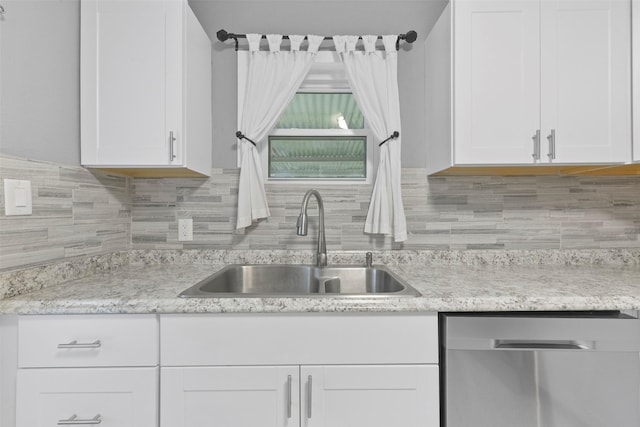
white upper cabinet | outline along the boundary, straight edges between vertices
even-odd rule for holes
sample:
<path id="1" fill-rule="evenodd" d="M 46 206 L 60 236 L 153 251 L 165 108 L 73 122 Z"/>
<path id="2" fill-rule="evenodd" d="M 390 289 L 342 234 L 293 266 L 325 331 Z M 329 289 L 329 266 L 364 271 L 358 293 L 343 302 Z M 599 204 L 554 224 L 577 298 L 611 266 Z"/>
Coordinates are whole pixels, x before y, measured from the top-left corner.
<path id="1" fill-rule="evenodd" d="M 553 141 L 543 140 L 543 162 L 548 160 L 562 163 L 593 163 L 628 162 L 630 158 L 631 137 L 630 36 L 630 2 L 622 0 L 568 1 L 541 1 L 541 129 L 545 138 L 555 131 L 555 158 L 553 154 Z"/>
<path id="2" fill-rule="evenodd" d="M 456 152 L 455 157 L 456 163 L 466 164 L 517 163 L 527 163 L 532 161 L 532 135 L 539 127 L 540 95 L 540 73 L 539 4 L 531 1 L 508 1 L 462 1 L 454 3 L 455 18 L 454 103 Z"/>
<path id="3" fill-rule="evenodd" d="M 146 176 L 209 175 L 211 166 L 211 48 L 209 39 L 185 0 L 139 1 L 99 0 L 84 0 L 81 5 L 81 161 L 84 166 L 117 169 L 129 174 Z"/>
<path id="4" fill-rule="evenodd" d="M 428 173 L 438 172 L 451 166 L 624 163 L 631 159 L 630 60 L 630 2 L 626 0 L 559 0 L 551 1 L 529 0 L 458 0 L 449 4 L 427 39 L 425 47 L 426 60 Z"/>
<path id="5" fill-rule="evenodd" d="M 637 1 L 632 4 L 632 26 L 633 40 L 632 44 L 633 48 L 633 112 L 633 133 L 634 137 L 633 148 L 633 160 L 636 162 L 640 162 L 640 5 Z"/>

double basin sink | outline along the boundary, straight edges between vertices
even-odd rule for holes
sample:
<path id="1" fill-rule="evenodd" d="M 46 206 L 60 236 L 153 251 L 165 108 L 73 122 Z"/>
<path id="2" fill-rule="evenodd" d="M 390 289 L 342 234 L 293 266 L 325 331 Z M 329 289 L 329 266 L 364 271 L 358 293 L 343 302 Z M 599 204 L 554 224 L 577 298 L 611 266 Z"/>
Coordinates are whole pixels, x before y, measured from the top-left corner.
<path id="1" fill-rule="evenodd" d="M 180 297 L 216 298 L 225 297 L 310 297 L 318 296 L 361 297 L 381 297 L 420 296 L 419 292 L 405 282 L 384 266 L 338 266 L 320 267 L 305 265 L 275 264 L 277 265 L 230 265 L 222 269 L 181 293 Z"/>

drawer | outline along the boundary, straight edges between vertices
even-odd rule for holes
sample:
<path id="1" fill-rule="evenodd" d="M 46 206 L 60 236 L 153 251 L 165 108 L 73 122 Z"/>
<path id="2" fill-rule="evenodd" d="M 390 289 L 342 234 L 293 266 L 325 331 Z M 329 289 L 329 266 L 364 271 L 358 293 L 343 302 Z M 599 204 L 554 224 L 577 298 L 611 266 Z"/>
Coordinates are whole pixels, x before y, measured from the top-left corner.
<path id="1" fill-rule="evenodd" d="M 235 314 L 161 315 L 161 366 L 319 364 L 438 364 L 438 337 L 437 314 L 426 313 L 305 313 L 301 314 Z"/>
<path id="2" fill-rule="evenodd" d="M 120 366 L 156 366 L 158 362 L 158 324 L 156 315 L 49 315 L 45 316 L 20 316 L 18 322 L 18 363 L 20 368 L 41 367 L 97 367 Z"/>
<path id="3" fill-rule="evenodd" d="M 158 367 L 154 368 L 89 368 L 67 369 L 24 369 L 18 371 L 16 427 L 40 427 L 62 425 L 100 425 L 100 427 L 157 427 L 158 399 Z"/>

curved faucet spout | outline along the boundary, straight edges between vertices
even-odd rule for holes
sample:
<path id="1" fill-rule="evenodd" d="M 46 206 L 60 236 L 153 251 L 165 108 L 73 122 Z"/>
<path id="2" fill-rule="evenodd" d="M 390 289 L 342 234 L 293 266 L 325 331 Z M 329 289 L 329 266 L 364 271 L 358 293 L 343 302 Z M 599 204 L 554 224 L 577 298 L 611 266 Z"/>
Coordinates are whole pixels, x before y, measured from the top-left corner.
<path id="1" fill-rule="evenodd" d="M 301 212 L 297 220 L 297 236 L 307 236 L 307 227 L 308 223 L 307 218 L 307 209 L 310 197 L 314 195 L 317 201 L 319 213 L 318 240 L 318 245 L 316 257 L 316 265 L 319 267 L 325 267 L 327 264 L 327 259 L 326 244 L 324 222 L 324 210 L 322 197 L 318 191 L 314 189 L 311 189 L 306 192 L 303 199 L 301 207 Z"/>

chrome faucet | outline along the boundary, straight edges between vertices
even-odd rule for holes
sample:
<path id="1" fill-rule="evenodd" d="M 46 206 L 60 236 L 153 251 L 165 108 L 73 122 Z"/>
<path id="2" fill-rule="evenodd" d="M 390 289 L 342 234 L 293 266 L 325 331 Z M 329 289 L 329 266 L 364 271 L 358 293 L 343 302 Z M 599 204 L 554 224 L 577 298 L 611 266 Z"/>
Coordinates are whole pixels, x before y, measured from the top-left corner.
<path id="1" fill-rule="evenodd" d="M 308 223 L 307 218 L 307 208 L 310 197 L 314 195 L 317 201 L 319 213 L 318 240 L 318 244 L 316 258 L 316 265 L 319 267 L 325 267 L 327 264 L 327 259 L 326 244 L 324 222 L 324 211 L 323 202 L 319 192 L 315 189 L 311 189 L 306 192 L 303 199 L 301 207 L 301 212 L 297 220 L 297 236 L 307 236 L 307 227 Z"/>

